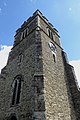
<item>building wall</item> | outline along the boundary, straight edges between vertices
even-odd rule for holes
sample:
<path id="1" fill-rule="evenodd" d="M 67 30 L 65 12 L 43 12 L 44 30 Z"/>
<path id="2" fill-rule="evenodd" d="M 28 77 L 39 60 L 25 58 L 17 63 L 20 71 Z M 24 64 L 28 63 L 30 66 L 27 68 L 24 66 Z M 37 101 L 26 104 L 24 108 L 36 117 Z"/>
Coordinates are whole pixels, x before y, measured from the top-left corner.
<path id="1" fill-rule="evenodd" d="M 33 32 L 28 37 L 28 38 L 23 41 L 25 42 L 22 42 L 14 48 L 13 49 L 14 54 L 15 54 L 13 59 L 11 58 L 9 58 L 9 61 L 5 69 L 6 69 L 7 73 L 5 77 L 5 81 L 3 81 L 5 82 L 1 81 L 2 86 L 1 84 L 0 87 L 1 85 L 0 90 L 1 94 L 3 98 L 1 99 L 2 103 L 1 104 L 2 108 L 0 108 L 0 119 L 4 120 L 3 119 L 5 116 L 5 118 L 9 118 L 9 116 L 13 113 L 15 113 L 17 117 L 19 120 L 23 120 L 28 119 L 29 114 L 33 114 L 32 113 L 34 109 L 34 88 L 33 83 L 34 79 L 35 67 L 35 61 L 34 63 L 35 59 L 34 60 L 35 52 L 35 43 L 34 39 L 35 35 L 35 31 Z M 18 105 L 13 105 L 13 106 L 11 105 L 12 99 L 12 84 L 14 80 L 14 79 L 17 75 L 21 75 L 23 76 L 21 92 L 20 100 L 20 104 Z M 23 58 L 20 64 L 18 60 L 20 50 L 23 56 Z M 3 71 L 2 69 L 2 74 L 0 75 L 3 75 Z M 23 48 L 26 46 L 26 49 Z M 4 80 L 3 77 L 2 80 Z M 3 90 L 3 95 L 2 93 Z"/>
<path id="2" fill-rule="evenodd" d="M 48 45 L 48 42 L 52 40 L 46 35 L 45 34 L 42 30 L 41 32 L 42 47 L 43 61 L 43 67 L 44 81 L 45 97 L 45 104 L 46 116 L 46 120 L 76 120 L 75 115 L 74 109 L 75 108 L 71 109 L 72 106 L 71 101 L 72 103 L 71 98 L 71 97 L 69 93 L 70 92 L 67 88 L 66 77 L 64 71 L 64 66 L 62 56 L 62 50 L 58 45 L 53 42 L 55 41 L 51 41 L 56 45 L 57 50 L 56 51 L 56 62 L 54 62 L 53 56 L 51 51 Z"/>
<path id="3" fill-rule="evenodd" d="M 75 113 L 74 108 L 75 110 L 74 103 L 72 98 L 72 94 L 69 82 L 68 80 L 69 80 L 70 71 L 67 72 L 66 69 L 68 70 L 64 61 L 64 57 L 62 53 L 63 48 L 62 50 L 60 43 L 60 38 L 57 31 L 39 11 L 35 13 L 34 12 L 33 16 L 28 19 L 16 32 L 14 43 L 13 47 L 9 55 L 8 61 L 6 66 L 2 69 L 0 77 L 0 119 L 3 120 L 10 120 L 12 116 L 16 116 L 17 120 L 76 120 Z M 13 87 L 14 80 L 17 75 L 22 75 L 21 84 L 20 102 L 21 103 L 12 105 Z M 51 42 L 56 46 L 55 59 L 54 58 L 53 54 L 49 46 L 49 42 Z M 21 38 L 22 33 L 24 33 L 24 30 L 27 29 L 28 27 L 28 33 L 26 37 L 22 39 Z M 48 29 L 52 33 L 53 37 L 53 39 L 50 38 Z"/>
<path id="4" fill-rule="evenodd" d="M 67 77 L 67 86 L 70 92 L 68 93 L 71 93 L 71 97 L 73 102 L 73 107 L 75 110 L 76 120 L 79 120 L 80 118 L 80 91 L 77 80 L 75 74 L 75 72 L 73 66 L 71 66 L 71 65 L 67 63 L 66 58 L 64 54 L 65 53 L 61 53 L 63 54 L 63 59 L 64 63 L 65 73 Z"/>

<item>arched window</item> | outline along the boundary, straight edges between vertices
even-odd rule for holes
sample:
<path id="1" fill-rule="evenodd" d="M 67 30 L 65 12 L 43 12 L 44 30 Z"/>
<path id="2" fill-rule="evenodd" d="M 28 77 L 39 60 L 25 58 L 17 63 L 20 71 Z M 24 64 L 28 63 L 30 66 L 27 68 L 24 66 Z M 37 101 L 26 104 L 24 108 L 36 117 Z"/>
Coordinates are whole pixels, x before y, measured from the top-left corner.
<path id="1" fill-rule="evenodd" d="M 20 100 L 21 87 L 22 76 L 20 75 L 19 75 L 15 77 L 12 85 L 13 89 L 12 104 L 12 105 L 19 104 Z"/>
<path id="2" fill-rule="evenodd" d="M 20 65 L 21 65 L 21 64 L 23 60 L 23 55 L 24 54 L 20 53 L 17 60 L 17 64 Z"/>
<path id="3" fill-rule="evenodd" d="M 53 40 L 53 32 L 49 29 L 48 28 L 48 33 L 49 37 Z"/>
<path id="4" fill-rule="evenodd" d="M 53 56 L 54 62 L 56 62 L 56 55 L 54 53 Z"/>

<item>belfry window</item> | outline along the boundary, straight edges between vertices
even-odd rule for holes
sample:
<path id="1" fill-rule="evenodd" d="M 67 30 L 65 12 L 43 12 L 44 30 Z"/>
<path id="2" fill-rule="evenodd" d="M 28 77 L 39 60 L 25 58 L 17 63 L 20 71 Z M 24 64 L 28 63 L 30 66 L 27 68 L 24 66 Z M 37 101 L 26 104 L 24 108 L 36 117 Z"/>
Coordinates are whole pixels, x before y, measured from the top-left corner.
<path id="1" fill-rule="evenodd" d="M 27 37 L 29 30 L 27 27 L 22 33 L 21 31 L 21 40 Z"/>
<path id="2" fill-rule="evenodd" d="M 50 38 L 53 40 L 53 32 L 49 29 L 48 28 L 48 33 Z"/>
<path id="3" fill-rule="evenodd" d="M 22 77 L 19 75 L 15 77 L 12 85 L 13 91 L 12 101 L 12 105 L 19 104 L 20 100 L 21 87 Z"/>

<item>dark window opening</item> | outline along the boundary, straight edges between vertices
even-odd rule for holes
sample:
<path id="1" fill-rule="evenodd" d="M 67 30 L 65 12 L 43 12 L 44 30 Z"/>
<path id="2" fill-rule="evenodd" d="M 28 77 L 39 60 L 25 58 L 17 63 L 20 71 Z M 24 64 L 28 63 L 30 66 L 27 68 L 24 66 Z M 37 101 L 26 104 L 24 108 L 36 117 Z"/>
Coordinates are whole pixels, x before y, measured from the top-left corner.
<path id="1" fill-rule="evenodd" d="M 24 39 L 24 32 L 22 32 L 21 35 L 21 40 Z"/>
<path id="2" fill-rule="evenodd" d="M 23 34 L 22 39 L 24 39 L 24 35 L 25 35 L 23 31 Z"/>
<path id="3" fill-rule="evenodd" d="M 27 37 L 29 31 L 29 27 L 28 29 L 27 27 L 25 37 Z"/>
<path id="4" fill-rule="evenodd" d="M 17 76 L 14 80 L 12 87 L 13 85 L 13 92 L 12 101 L 12 105 L 19 104 L 20 100 L 21 87 L 21 82 L 22 80 L 20 76 Z"/>
<path id="5" fill-rule="evenodd" d="M 17 81 L 15 81 L 14 85 L 13 96 L 12 101 L 12 105 L 14 105 L 15 101 L 16 94 L 17 86 Z"/>
<path id="6" fill-rule="evenodd" d="M 21 86 L 21 79 L 20 79 L 18 84 L 18 88 L 17 95 L 16 104 L 18 104 L 20 99 Z"/>
<path id="7" fill-rule="evenodd" d="M 12 115 L 11 120 L 17 120 L 17 119 L 14 115 L 13 117 Z"/>
<path id="8" fill-rule="evenodd" d="M 41 92 L 40 88 L 38 86 L 37 88 L 37 93 L 40 94 Z"/>
<path id="9" fill-rule="evenodd" d="M 48 28 L 48 33 L 50 38 L 53 40 L 53 32 L 49 29 Z"/>
<path id="10" fill-rule="evenodd" d="M 50 36 L 50 30 L 48 28 L 49 38 Z"/>
<path id="11" fill-rule="evenodd" d="M 56 61 L 56 57 L 53 53 L 53 57 L 55 63 Z"/>
<path id="12" fill-rule="evenodd" d="M 21 34 L 21 40 L 25 38 L 26 37 L 27 37 L 29 29 L 28 28 L 24 30 Z"/>
<path id="13" fill-rule="evenodd" d="M 53 41 L 53 33 L 51 31 L 50 37 Z"/>

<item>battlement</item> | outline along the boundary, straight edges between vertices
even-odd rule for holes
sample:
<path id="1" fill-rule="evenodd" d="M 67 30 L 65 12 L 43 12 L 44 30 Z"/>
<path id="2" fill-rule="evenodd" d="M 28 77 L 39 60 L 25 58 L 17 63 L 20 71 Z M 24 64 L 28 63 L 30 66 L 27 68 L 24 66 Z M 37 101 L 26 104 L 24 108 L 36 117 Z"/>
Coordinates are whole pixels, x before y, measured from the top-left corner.
<path id="1" fill-rule="evenodd" d="M 25 21 L 24 22 L 21 26 L 21 27 L 16 30 L 16 35 L 14 36 L 15 40 L 14 38 L 14 44 L 12 49 L 17 45 L 24 39 L 28 37 L 32 32 L 32 31 L 37 30 L 36 28 L 38 28 L 40 30 L 41 30 L 48 36 L 53 40 L 57 43 L 55 44 L 58 44 L 60 47 L 60 40 L 59 39 L 60 37 L 58 33 L 57 29 L 54 28 L 54 27 L 42 13 L 38 10 L 36 10 L 33 14 L 32 16 L 31 16 Z"/>
<path id="2" fill-rule="evenodd" d="M 54 28 L 54 27 L 43 14 L 38 10 L 36 10 L 33 14 L 32 16 L 31 16 L 25 21 L 24 22 L 21 26 L 21 27 L 16 30 L 16 34 L 21 31 L 21 29 L 28 25 L 36 16 L 38 16 L 43 19 L 46 23 L 46 24 L 50 25 L 48 26 L 51 27 L 57 34 L 58 32 L 58 30 Z"/>

